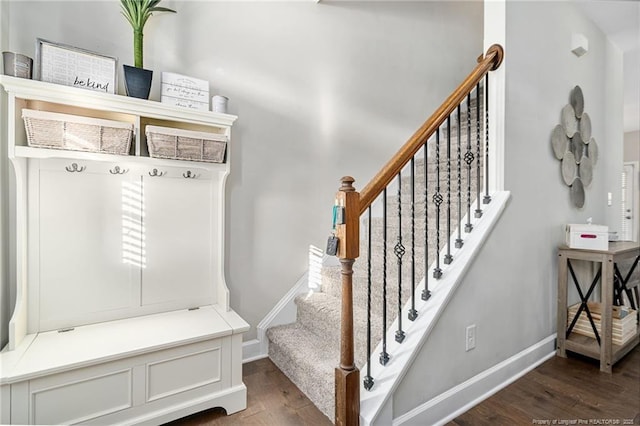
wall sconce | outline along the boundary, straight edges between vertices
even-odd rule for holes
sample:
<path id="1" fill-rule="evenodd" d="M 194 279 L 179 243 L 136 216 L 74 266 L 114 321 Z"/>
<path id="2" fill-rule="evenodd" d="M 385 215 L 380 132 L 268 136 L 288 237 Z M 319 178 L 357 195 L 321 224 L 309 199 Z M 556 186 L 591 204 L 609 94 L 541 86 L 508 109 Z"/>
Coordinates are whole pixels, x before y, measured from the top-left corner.
<path id="1" fill-rule="evenodd" d="M 572 35 L 571 51 L 578 57 L 582 56 L 588 52 L 588 39 L 582 34 L 577 33 Z"/>

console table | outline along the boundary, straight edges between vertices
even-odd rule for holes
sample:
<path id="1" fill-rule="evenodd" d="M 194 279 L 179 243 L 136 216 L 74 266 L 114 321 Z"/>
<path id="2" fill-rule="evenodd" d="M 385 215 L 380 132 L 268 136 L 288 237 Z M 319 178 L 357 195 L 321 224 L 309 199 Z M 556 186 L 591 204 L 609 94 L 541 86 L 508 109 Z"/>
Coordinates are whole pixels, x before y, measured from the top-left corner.
<path id="1" fill-rule="evenodd" d="M 636 346 L 640 341 L 640 327 L 637 327 L 635 336 L 621 346 L 612 343 L 612 310 L 614 295 L 614 275 L 616 271 L 616 265 L 624 261 L 632 261 L 632 267 L 639 268 L 638 261 L 640 257 L 640 245 L 635 242 L 609 242 L 609 250 L 596 250 L 574 249 L 564 246 L 560 246 L 558 252 L 557 355 L 565 358 L 567 350 L 600 360 L 600 371 L 611 373 L 613 365 Z M 595 290 L 598 280 L 600 283 L 601 325 L 600 342 L 593 338 L 576 334 L 568 331 L 568 324 L 572 319 L 568 319 L 567 304 L 569 274 L 572 279 L 581 298 L 581 302 L 585 304 Z M 592 262 L 600 265 L 600 270 L 594 277 L 587 291 L 583 294 L 583 288 L 579 285 L 571 264 L 571 260 L 580 260 Z M 626 271 L 624 276 L 618 270 L 618 278 L 621 287 L 618 291 L 625 291 L 632 274 Z"/>

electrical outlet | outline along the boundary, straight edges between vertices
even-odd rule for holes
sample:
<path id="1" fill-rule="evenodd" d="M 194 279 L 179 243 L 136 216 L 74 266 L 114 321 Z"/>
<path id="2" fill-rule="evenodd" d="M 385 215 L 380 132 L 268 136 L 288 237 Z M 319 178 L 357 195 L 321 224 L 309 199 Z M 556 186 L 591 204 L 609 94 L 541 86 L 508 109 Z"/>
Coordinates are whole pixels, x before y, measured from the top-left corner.
<path id="1" fill-rule="evenodd" d="M 476 347 L 476 326 L 477 325 L 473 324 L 466 327 L 465 341 L 466 343 L 466 351 L 470 351 Z"/>

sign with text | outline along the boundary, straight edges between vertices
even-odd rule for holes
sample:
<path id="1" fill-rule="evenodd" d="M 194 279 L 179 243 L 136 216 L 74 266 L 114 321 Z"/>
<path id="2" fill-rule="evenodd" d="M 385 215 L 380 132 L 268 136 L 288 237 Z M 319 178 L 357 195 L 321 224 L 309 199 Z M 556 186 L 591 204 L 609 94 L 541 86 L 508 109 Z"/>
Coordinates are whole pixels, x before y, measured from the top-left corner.
<path id="1" fill-rule="evenodd" d="M 37 78 L 42 81 L 97 91 L 116 94 L 116 69 L 117 59 L 74 47 L 37 39 L 36 54 L 37 70 Z"/>

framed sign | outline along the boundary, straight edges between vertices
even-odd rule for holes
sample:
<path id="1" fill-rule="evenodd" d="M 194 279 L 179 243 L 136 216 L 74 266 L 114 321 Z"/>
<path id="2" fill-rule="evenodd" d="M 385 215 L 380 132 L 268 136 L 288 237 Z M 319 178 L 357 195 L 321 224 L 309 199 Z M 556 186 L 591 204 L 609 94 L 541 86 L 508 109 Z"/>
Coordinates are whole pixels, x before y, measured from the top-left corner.
<path id="1" fill-rule="evenodd" d="M 52 42 L 38 38 L 36 44 L 36 79 L 47 82 L 108 93 L 116 94 L 117 59 L 75 47 Z"/>

